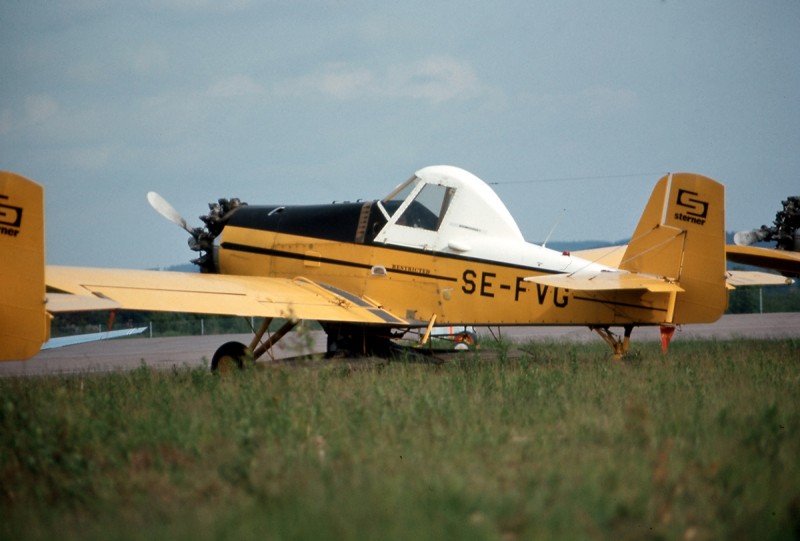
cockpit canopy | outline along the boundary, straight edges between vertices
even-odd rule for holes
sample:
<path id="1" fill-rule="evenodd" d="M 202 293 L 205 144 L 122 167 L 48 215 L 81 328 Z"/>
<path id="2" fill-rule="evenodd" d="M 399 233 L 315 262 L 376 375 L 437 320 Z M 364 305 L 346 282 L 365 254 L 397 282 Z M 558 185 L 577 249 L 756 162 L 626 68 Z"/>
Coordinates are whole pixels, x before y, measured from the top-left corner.
<path id="1" fill-rule="evenodd" d="M 501 237 L 507 239 L 524 240 L 516 223 L 505 206 L 493 190 L 479 178 L 460 168 L 449 166 L 432 166 L 421 169 L 411 178 L 397 187 L 386 197 L 377 203 L 388 222 L 375 238 L 376 242 L 440 250 L 459 242 L 480 237 Z"/>

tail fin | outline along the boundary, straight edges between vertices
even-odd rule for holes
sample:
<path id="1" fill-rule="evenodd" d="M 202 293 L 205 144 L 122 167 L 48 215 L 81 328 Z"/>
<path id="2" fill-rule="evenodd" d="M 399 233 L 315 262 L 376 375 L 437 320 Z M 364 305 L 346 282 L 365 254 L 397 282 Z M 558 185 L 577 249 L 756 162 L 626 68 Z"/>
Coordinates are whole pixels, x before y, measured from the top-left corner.
<path id="1" fill-rule="evenodd" d="M 49 336 L 49 317 L 45 309 L 44 200 L 42 186 L 16 174 L 0 171 L 0 360 L 16 360 L 26 359 L 36 354 Z"/>
<path id="2" fill-rule="evenodd" d="M 663 276 L 676 281 L 684 291 L 677 293 L 665 323 L 696 323 L 717 321 L 727 307 L 724 205 L 724 185 L 704 176 L 688 173 L 677 173 L 664 176 L 656 185 L 620 264 L 620 269 Z"/>

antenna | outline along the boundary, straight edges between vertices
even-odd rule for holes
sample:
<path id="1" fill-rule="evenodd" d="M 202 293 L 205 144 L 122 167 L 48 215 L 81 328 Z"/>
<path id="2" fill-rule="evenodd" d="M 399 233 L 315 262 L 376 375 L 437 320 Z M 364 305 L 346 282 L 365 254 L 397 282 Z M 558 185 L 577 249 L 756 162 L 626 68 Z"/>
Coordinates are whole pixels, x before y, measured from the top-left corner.
<path id="1" fill-rule="evenodd" d="M 566 212 L 566 208 L 562 209 L 560 214 L 557 218 L 555 222 L 544 241 L 542 244 L 542 247 L 546 247 L 546 245 L 555 230 L 564 216 Z"/>

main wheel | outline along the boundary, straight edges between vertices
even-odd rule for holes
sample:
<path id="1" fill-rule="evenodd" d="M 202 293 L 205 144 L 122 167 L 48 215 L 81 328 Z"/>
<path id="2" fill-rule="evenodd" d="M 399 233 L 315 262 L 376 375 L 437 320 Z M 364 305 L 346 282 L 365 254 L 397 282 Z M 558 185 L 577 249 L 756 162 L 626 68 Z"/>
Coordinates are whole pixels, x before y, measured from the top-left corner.
<path id="1" fill-rule="evenodd" d="M 477 341 L 477 334 L 467 331 L 464 332 L 459 334 L 454 337 L 454 345 L 453 349 L 457 351 L 465 351 L 477 348 L 476 347 Z"/>
<path id="2" fill-rule="evenodd" d="M 213 357 L 211 363 L 211 372 L 217 372 L 226 373 L 236 369 L 240 370 L 245 368 L 245 364 L 249 358 L 252 358 L 252 354 L 248 348 L 242 343 L 232 341 L 224 344 L 218 348 Z"/>

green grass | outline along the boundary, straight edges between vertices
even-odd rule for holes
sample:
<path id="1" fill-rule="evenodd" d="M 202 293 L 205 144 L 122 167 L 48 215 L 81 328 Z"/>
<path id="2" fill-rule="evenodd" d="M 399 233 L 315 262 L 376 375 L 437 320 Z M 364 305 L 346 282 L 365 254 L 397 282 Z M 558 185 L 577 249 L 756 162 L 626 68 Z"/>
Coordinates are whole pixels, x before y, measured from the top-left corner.
<path id="1" fill-rule="evenodd" d="M 675 341 L 666 357 L 656 344 L 643 344 L 631 359 L 621 363 L 610 360 L 605 345 L 527 344 L 520 349 L 503 344 L 441 364 L 359 361 L 276 366 L 216 378 L 200 368 L 161 372 L 143 367 L 124 374 L 0 379 L 0 536 L 5 539 L 506 539 L 793 539 L 800 535 L 800 341 L 750 341 Z"/>

